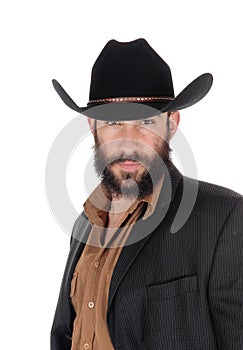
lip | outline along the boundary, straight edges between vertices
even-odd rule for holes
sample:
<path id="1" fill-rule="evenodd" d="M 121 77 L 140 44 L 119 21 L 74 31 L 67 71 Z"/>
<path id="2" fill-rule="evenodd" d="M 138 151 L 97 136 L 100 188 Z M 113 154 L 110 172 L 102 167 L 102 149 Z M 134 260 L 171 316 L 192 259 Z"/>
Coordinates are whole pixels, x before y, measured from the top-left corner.
<path id="1" fill-rule="evenodd" d="M 140 165 L 140 163 L 131 161 L 124 161 L 126 162 L 122 162 L 118 163 L 119 167 L 123 169 L 124 170 L 132 171 L 137 169 Z"/>

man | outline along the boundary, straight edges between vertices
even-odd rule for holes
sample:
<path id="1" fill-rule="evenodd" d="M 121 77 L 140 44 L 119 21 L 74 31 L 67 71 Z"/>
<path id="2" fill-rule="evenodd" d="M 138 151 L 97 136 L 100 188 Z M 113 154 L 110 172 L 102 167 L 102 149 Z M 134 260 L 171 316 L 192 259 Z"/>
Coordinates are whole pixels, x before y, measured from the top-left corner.
<path id="1" fill-rule="evenodd" d="M 99 349 L 103 350 L 172 349 L 243 350 L 243 200 L 241 195 L 231 190 L 215 185 L 191 179 L 182 175 L 171 162 L 169 142 L 177 130 L 180 119 L 179 109 L 191 106 L 206 95 L 212 84 L 212 77 L 208 72 L 197 78 L 175 98 L 170 68 L 144 39 L 138 39 L 124 44 L 113 40 L 107 43 L 93 66 L 90 90 L 90 99 L 87 107 L 78 107 L 57 81 L 53 80 L 54 88 L 69 107 L 85 115 L 95 139 L 95 170 L 102 180 L 84 203 L 84 210 L 74 223 L 69 255 L 62 283 L 51 334 L 51 350 Z M 177 218 L 177 230 L 171 230 Z"/>

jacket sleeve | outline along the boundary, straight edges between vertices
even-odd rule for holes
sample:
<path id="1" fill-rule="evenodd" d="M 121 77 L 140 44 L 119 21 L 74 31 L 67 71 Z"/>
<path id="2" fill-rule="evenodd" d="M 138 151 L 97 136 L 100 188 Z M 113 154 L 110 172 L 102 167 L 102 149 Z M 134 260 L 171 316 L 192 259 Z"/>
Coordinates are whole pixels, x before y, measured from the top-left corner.
<path id="1" fill-rule="evenodd" d="M 209 298 L 209 302 L 218 349 L 223 350 L 227 350 L 231 349 L 238 350 L 243 350 L 243 197 L 240 197 L 229 214 L 221 232 L 216 246 L 209 282 L 208 294 Z"/>
<path id="2" fill-rule="evenodd" d="M 64 286 L 64 275 L 63 277 L 60 289 L 59 296 L 56 308 L 52 326 L 51 331 L 51 350 L 70 350 L 72 345 L 70 331 L 68 331 L 67 326 L 66 326 L 63 318 L 64 318 L 63 306 L 62 301 L 62 297 L 61 297 Z M 72 231 L 70 245 L 71 246 L 72 240 L 73 234 L 74 236 L 75 231 L 78 227 L 79 224 L 80 226 L 81 214 L 75 221 Z M 65 271 L 64 274 L 65 276 Z"/>
<path id="3" fill-rule="evenodd" d="M 59 298 L 55 313 L 54 320 L 52 325 L 51 334 L 51 345 L 50 349 L 53 350 L 70 350 L 72 345 L 70 336 L 69 335 L 65 325 L 63 321 L 62 310 L 60 301 L 60 298 Z"/>

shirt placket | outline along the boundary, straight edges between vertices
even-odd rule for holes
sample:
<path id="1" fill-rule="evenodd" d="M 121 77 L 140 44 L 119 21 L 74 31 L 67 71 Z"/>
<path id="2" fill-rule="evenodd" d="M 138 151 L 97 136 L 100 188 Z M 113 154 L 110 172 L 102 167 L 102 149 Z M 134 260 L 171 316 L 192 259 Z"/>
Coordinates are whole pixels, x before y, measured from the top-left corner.
<path id="1" fill-rule="evenodd" d="M 80 349 L 93 349 L 93 342 L 95 334 L 96 311 L 97 305 L 97 299 L 98 287 L 102 269 L 105 261 L 106 251 L 101 248 L 99 252 L 92 259 L 87 279 L 87 287 L 85 290 L 82 309 L 82 322 L 83 328 L 82 326 L 81 344 L 84 346 Z"/>

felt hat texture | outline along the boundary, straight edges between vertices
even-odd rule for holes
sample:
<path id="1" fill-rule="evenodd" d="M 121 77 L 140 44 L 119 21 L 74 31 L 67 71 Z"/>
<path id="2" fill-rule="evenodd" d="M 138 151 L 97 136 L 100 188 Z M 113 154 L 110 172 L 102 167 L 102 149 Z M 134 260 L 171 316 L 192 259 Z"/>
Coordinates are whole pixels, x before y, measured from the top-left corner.
<path id="1" fill-rule="evenodd" d="M 95 62 L 92 69 L 89 96 L 89 100 L 86 106 L 79 107 L 64 89 L 57 80 L 53 79 L 52 82 L 56 91 L 66 105 L 77 112 L 95 119 L 116 121 L 121 120 L 132 120 L 150 117 L 159 113 L 184 109 L 191 106 L 201 100 L 208 92 L 212 86 L 213 78 L 212 74 L 206 73 L 199 76 L 188 85 L 175 97 L 171 71 L 169 66 L 148 43 L 143 37 L 129 42 L 119 42 L 113 39 L 107 42 Z"/>

